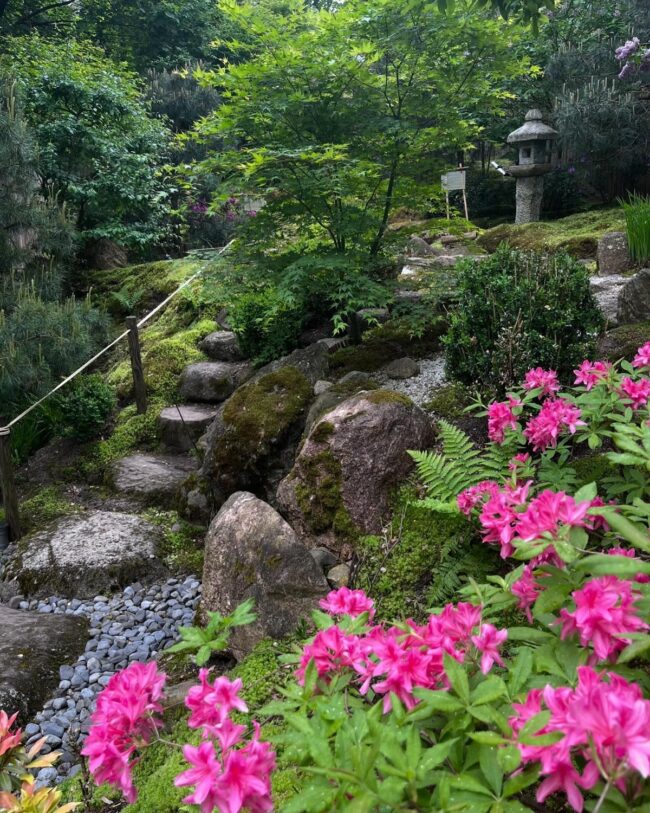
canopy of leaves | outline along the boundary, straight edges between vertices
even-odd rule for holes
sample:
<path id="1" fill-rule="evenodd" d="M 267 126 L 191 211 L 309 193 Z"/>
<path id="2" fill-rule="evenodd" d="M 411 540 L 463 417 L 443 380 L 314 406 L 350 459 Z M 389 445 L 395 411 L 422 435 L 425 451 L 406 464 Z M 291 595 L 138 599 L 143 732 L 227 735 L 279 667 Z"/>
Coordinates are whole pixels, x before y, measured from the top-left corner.
<path id="1" fill-rule="evenodd" d="M 39 150 L 38 173 L 45 196 L 53 194 L 66 202 L 74 213 L 77 227 L 88 237 L 109 237 L 127 245 L 140 246 L 161 237 L 161 222 L 165 209 L 165 192 L 156 170 L 166 149 L 168 135 L 164 121 L 153 118 L 142 98 L 139 80 L 129 70 L 107 59 L 100 49 L 81 41 L 55 42 L 34 35 L 10 40 L 8 52 L 0 58 L 0 75 L 16 82 Z"/>

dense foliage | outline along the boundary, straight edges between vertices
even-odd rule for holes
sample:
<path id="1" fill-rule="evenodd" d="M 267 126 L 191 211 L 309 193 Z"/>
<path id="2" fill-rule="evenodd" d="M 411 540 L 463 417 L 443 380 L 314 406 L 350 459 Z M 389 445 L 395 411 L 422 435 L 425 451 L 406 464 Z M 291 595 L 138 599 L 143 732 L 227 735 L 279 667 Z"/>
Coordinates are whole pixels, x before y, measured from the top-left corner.
<path id="1" fill-rule="evenodd" d="M 0 101 L 0 175 L 4 192 L 0 202 L 0 381 L 0 415 L 9 418 L 13 409 L 40 394 L 90 356 L 107 334 L 106 318 L 85 300 L 79 302 L 68 295 L 65 265 L 71 256 L 72 240 L 65 213 L 54 198 L 48 201 L 40 198 L 35 172 L 36 150 L 32 136 L 22 116 L 17 100 L 9 87 L 9 95 Z"/>
<path id="2" fill-rule="evenodd" d="M 512 570 L 480 584 L 470 577 L 459 602 L 432 611 L 423 625 L 409 619 L 388 623 L 377 618 L 374 602 L 359 590 L 339 589 L 328 594 L 313 617 L 316 632 L 287 660 L 296 664 L 295 676 L 271 703 L 253 711 L 267 720 L 265 729 L 247 717 L 241 682 L 203 670 L 185 698 L 189 729 L 202 734 L 182 748 L 189 768 L 176 775 L 175 785 L 190 789 L 185 803 L 199 805 L 202 811 L 273 810 L 271 775 L 285 764 L 298 767 L 297 790 L 282 806 L 283 811 L 473 811 L 521 813 L 553 799 L 553 810 L 645 811 L 650 771 L 650 706 L 646 668 L 650 641 L 646 619 L 650 609 L 647 481 L 634 495 L 619 486 L 623 499 L 607 505 L 592 481 L 573 494 L 538 484 L 536 475 L 554 454 L 561 469 L 567 444 L 587 439 L 592 449 L 607 439 L 615 448 L 607 454 L 623 487 L 630 483 L 629 472 L 650 470 L 648 422 L 650 346 L 647 342 L 629 365 L 585 361 L 575 370 L 575 385 L 562 392 L 554 370 L 530 369 L 521 390 L 488 408 L 489 437 L 509 450 L 528 443 L 532 453 L 516 454 L 503 477 L 474 484 L 457 494 L 457 510 L 477 525 L 484 544 L 495 545 Z M 131 802 L 137 797 L 132 774 L 133 762 L 160 729 L 165 676 L 152 665 L 133 664 L 113 677 L 99 697 L 93 727 L 84 747 L 95 780 L 118 786 Z M 225 619 L 213 614 L 209 630 L 186 630 L 181 648 L 207 654 L 224 646 L 230 626 L 250 620 L 250 603 Z"/>
<path id="3" fill-rule="evenodd" d="M 197 124 L 200 139 L 218 138 L 224 145 L 188 172 L 186 183 L 217 173 L 222 180 L 213 208 L 233 197 L 264 200 L 264 207 L 245 229 L 245 250 L 258 255 L 255 275 L 281 269 L 283 286 L 303 292 L 320 279 L 319 293 L 334 312 L 343 314 L 361 301 L 373 306 L 380 295 L 366 280 L 381 274 L 381 254 L 391 213 L 400 206 L 424 207 L 438 185 L 436 174 L 447 156 L 468 145 L 479 129 L 474 117 L 481 110 L 498 111 L 503 97 L 499 82 L 528 69 L 525 60 L 513 60 L 510 46 L 518 31 L 464 1 L 442 16 L 431 2 L 348 2 L 334 13 L 307 9 L 300 0 L 286 4 L 280 13 L 274 3 L 222 4 L 234 22 L 249 32 L 248 59 L 205 75 L 221 93 L 224 102 L 217 112 Z"/>
<path id="4" fill-rule="evenodd" d="M 588 273 L 582 265 L 563 252 L 551 255 L 519 251 L 503 245 L 490 257 L 480 262 L 468 261 L 461 270 L 459 284 L 459 308 L 452 314 L 450 329 L 445 338 L 447 372 L 453 378 L 465 383 L 488 387 L 501 391 L 513 385 L 532 364 L 539 364 L 557 369 L 563 381 L 590 349 L 603 321 L 589 287 Z"/>
<path id="5" fill-rule="evenodd" d="M 165 212 L 165 193 L 156 172 L 165 153 L 167 136 L 163 124 L 152 117 L 142 99 L 137 77 L 123 67 L 106 59 L 102 51 L 83 41 L 71 41 L 55 44 L 39 36 L 11 39 L 9 52 L 0 60 L 0 76 L 15 83 L 39 151 L 37 169 L 43 195 L 65 201 L 85 239 L 108 237 L 124 245 L 137 247 L 162 238 L 162 217 Z"/>

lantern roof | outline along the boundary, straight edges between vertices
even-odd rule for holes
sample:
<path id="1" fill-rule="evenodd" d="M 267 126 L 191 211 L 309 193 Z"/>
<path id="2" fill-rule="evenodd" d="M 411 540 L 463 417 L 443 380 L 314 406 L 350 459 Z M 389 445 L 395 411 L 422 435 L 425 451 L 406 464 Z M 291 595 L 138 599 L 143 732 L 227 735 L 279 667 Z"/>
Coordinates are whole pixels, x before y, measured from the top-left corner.
<path id="1" fill-rule="evenodd" d="M 541 140 L 550 140 L 555 139 L 558 135 L 557 131 L 543 122 L 543 115 L 539 109 L 533 109 L 528 111 L 525 117 L 525 123 L 507 136 L 507 143 L 514 143 Z"/>

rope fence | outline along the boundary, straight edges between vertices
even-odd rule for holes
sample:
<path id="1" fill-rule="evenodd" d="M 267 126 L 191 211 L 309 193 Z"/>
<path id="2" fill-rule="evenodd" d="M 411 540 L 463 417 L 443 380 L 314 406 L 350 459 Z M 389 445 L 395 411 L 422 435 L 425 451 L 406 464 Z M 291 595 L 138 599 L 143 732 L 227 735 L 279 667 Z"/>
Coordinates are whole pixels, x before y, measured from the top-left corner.
<path id="1" fill-rule="evenodd" d="M 10 538 L 15 541 L 22 536 L 18 495 L 16 489 L 11 450 L 11 430 L 22 420 L 92 365 L 126 338 L 128 339 L 136 405 L 138 413 L 144 413 L 147 409 L 146 385 L 140 347 L 139 330 L 166 307 L 178 294 L 200 277 L 216 258 L 220 257 L 229 249 L 234 241 L 230 241 L 227 245 L 217 251 L 215 255 L 142 318 L 137 320 L 135 316 L 127 316 L 125 330 L 108 344 L 49 391 L 4 426 L 0 427 L 0 486 L 2 492 L 5 520 L 9 528 Z"/>

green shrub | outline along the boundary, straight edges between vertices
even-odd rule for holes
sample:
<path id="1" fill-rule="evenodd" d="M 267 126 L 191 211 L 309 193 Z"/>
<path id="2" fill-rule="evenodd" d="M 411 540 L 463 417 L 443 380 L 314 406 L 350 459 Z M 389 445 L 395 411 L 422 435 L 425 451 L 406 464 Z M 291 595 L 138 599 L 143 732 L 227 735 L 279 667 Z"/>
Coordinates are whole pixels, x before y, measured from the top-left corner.
<path id="1" fill-rule="evenodd" d="M 244 293 L 235 301 L 229 312 L 229 318 L 233 330 L 237 335 L 244 355 L 253 359 L 260 364 L 266 363 L 282 356 L 295 349 L 303 323 L 302 309 L 279 296 L 273 289 L 268 288 L 262 291 Z"/>
<path id="2" fill-rule="evenodd" d="M 639 263 L 643 263 L 650 259 L 650 197 L 644 197 L 633 193 L 627 202 L 621 201 L 625 213 L 629 250 L 633 259 Z"/>
<path id="3" fill-rule="evenodd" d="M 503 245 L 490 257 L 480 262 L 468 260 L 459 269 L 459 307 L 452 315 L 450 329 L 443 341 L 446 348 L 446 366 L 449 377 L 464 383 L 492 388 L 501 392 L 519 381 L 530 367 L 540 366 L 557 370 L 561 379 L 568 380 L 579 363 L 593 352 L 596 335 L 602 324 L 602 316 L 590 290 L 588 274 L 582 265 L 565 253 L 549 254 L 519 251 Z"/>
<path id="4" fill-rule="evenodd" d="M 102 375 L 96 374 L 78 378 L 71 389 L 58 399 L 58 405 L 60 412 L 60 418 L 58 428 L 60 434 L 81 441 L 89 440 L 97 434 L 106 423 L 116 404 L 116 397 L 113 388 L 106 383 Z"/>

